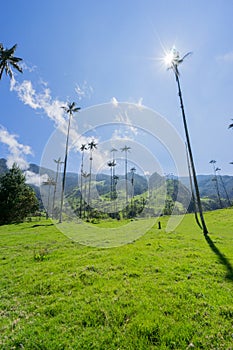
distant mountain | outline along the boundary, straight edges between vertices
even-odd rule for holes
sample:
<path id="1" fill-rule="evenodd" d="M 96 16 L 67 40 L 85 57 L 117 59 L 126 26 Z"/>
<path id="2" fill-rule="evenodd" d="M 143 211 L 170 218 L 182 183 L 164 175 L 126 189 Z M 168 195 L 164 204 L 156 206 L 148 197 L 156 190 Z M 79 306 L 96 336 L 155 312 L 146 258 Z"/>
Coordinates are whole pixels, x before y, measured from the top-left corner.
<path id="1" fill-rule="evenodd" d="M 134 176 L 134 197 L 139 198 L 142 196 L 149 201 L 152 207 L 158 207 L 160 202 L 164 204 L 164 196 L 166 197 L 166 201 L 165 205 L 168 211 L 172 209 L 176 204 L 178 213 L 184 212 L 186 208 L 193 209 L 192 202 L 190 205 L 190 183 L 188 177 L 172 178 L 166 178 L 154 172 L 150 177 L 142 176 L 135 173 Z M 216 186 L 216 181 L 213 181 L 214 175 L 198 175 L 197 177 L 204 210 L 210 210 L 222 207 L 217 195 Z M 225 206 L 229 206 L 228 196 L 232 202 L 233 198 L 233 176 L 218 176 L 217 177 L 222 205 Z M 111 177 L 107 174 L 93 174 L 93 178 L 99 196 L 110 196 L 111 186 Z M 75 200 L 80 194 L 78 189 L 79 181 L 78 174 L 68 172 L 66 176 L 66 196 Z M 55 179 L 56 177 L 56 172 L 50 169 L 41 167 L 31 163 L 28 170 L 36 174 L 42 175 L 47 174 L 50 178 Z M 0 175 L 6 172 L 7 170 L 6 160 L 2 158 L 0 161 Z M 118 184 L 122 183 L 121 190 L 124 190 L 124 175 L 118 175 Z M 40 188 L 36 186 L 31 185 L 35 191 L 38 198 L 40 199 Z M 128 172 L 128 181 L 131 182 L 132 178 L 132 174 Z M 60 172 L 59 177 L 60 184 L 61 183 L 62 175 Z"/>
<path id="2" fill-rule="evenodd" d="M 208 197 L 212 199 L 216 199 L 217 197 L 216 185 L 216 181 L 214 181 L 214 175 L 197 175 L 197 178 L 201 197 Z M 232 201 L 233 198 L 233 176 L 223 175 L 222 176 L 218 175 L 217 178 L 218 183 L 219 187 L 220 197 L 226 199 L 227 199 L 227 194 Z M 179 179 L 185 186 L 189 188 L 190 186 L 190 182 L 188 177 L 180 177 Z"/>

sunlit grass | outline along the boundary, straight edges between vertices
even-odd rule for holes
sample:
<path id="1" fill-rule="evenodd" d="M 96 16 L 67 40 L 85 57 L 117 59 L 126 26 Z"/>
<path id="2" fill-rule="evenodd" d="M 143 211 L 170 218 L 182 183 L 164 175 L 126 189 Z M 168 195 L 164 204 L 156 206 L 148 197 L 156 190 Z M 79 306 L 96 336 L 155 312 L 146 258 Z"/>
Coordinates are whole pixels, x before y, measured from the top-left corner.
<path id="1" fill-rule="evenodd" d="M 173 233 L 165 233 L 166 217 L 161 218 L 162 230 L 157 229 L 157 224 L 135 242 L 116 248 L 106 249 L 83 246 L 70 240 L 48 221 L 41 221 L 0 227 L 0 253 L 1 259 L 0 276 L 1 280 L 0 325 L 1 334 L 0 347 L 4 349 L 164 349 L 185 349 L 194 345 L 196 349 L 232 349 L 233 337 L 233 308 L 232 304 L 233 282 L 232 266 L 233 262 L 232 244 L 233 240 L 233 227 L 232 218 L 233 210 L 229 209 L 206 213 L 206 219 L 210 233 L 210 242 L 206 240 L 196 225 L 192 215 L 187 215 Z M 112 227 L 114 223 L 110 222 L 101 225 Z M 98 230 L 94 224 L 92 230 Z"/>

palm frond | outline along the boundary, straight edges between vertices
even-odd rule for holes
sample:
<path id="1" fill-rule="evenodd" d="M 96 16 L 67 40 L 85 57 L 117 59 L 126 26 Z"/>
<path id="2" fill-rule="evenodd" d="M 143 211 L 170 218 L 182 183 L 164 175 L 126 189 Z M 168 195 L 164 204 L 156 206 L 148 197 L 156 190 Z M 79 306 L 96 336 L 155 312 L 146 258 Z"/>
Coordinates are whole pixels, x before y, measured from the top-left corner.
<path id="1" fill-rule="evenodd" d="M 193 54 L 193 52 L 189 52 L 185 54 L 180 61 L 183 62 L 184 59 L 189 56 Z"/>

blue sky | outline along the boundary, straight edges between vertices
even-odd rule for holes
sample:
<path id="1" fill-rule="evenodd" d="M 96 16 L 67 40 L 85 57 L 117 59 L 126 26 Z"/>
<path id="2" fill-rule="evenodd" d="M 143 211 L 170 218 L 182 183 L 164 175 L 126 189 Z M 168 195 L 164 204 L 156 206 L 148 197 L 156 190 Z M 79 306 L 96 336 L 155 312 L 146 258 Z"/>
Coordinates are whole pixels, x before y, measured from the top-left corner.
<path id="1" fill-rule="evenodd" d="M 16 55 L 24 59 L 24 73 L 15 75 L 13 83 L 4 75 L 0 85 L 1 106 L 0 119 L 0 156 L 21 162 L 39 164 L 47 143 L 54 131 L 62 124 L 65 130 L 65 118 L 60 107 L 68 101 L 75 101 L 82 109 L 77 119 L 83 120 L 87 110 L 94 106 L 109 103 L 128 102 L 154 110 L 171 123 L 184 140 L 184 134 L 174 75 L 164 67 L 160 59 L 174 44 L 182 55 L 189 51 L 194 52 L 180 67 L 182 88 L 197 173 L 208 174 L 212 172 L 210 160 L 215 159 L 223 174 L 233 174 L 233 166 L 228 163 L 233 160 L 232 148 L 233 140 L 233 131 L 227 128 L 233 117 L 233 43 L 232 39 L 233 27 L 233 4 L 231 0 L 212 1 L 186 0 L 120 0 L 116 1 L 102 0 L 48 0 L 34 1 L 22 0 L 18 4 L 11 2 L 4 2 L 1 7 L 1 43 L 8 48 L 17 43 Z M 164 173 L 175 172 L 172 166 L 160 149 L 151 143 L 152 152 L 159 160 L 159 165 Z M 151 116 L 151 125 L 155 122 Z"/>

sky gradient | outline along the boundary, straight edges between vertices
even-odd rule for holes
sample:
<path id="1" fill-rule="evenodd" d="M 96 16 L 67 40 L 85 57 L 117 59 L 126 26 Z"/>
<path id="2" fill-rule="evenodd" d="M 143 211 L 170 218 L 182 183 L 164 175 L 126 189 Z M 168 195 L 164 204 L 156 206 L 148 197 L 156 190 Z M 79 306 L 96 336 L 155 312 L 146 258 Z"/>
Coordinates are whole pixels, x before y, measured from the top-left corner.
<path id="1" fill-rule="evenodd" d="M 58 128 L 66 130 L 66 120 L 61 107 L 68 101 L 76 101 L 81 108 L 80 119 L 84 117 L 87 109 L 93 106 L 109 103 L 129 102 L 155 111 L 171 124 L 184 140 L 184 134 L 175 79 L 172 71 L 167 71 L 161 59 L 166 51 L 175 45 L 182 55 L 192 50 L 192 55 L 186 59 L 180 67 L 180 79 L 197 172 L 199 174 L 212 174 L 212 165 L 208 162 L 214 158 L 224 174 L 233 175 L 233 165 L 228 164 L 233 160 L 232 148 L 233 142 L 233 130 L 228 129 L 233 113 L 233 43 L 232 39 L 233 27 L 233 2 L 229 0 L 196 1 L 146 0 L 120 0 L 116 1 L 100 0 L 35 1 L 21 0 L 18 6 L 12 2 L 4 2 L 1 7 L 1 43 L 8 48 L 18 43 L 16 56 L 23 58 L 23 74 L 16 73 L 12 81 L 4 75 L 0 84 L 0 157 L 8 158 L 9 164 L 16 160 L 26 169 L 28 163 L 40 164 L 42 155 L 53 132 Z M 152 150 L 153 155 L 158 157 L 163 173 L 175 172 L 170 165 L 155 146 Z"/>

